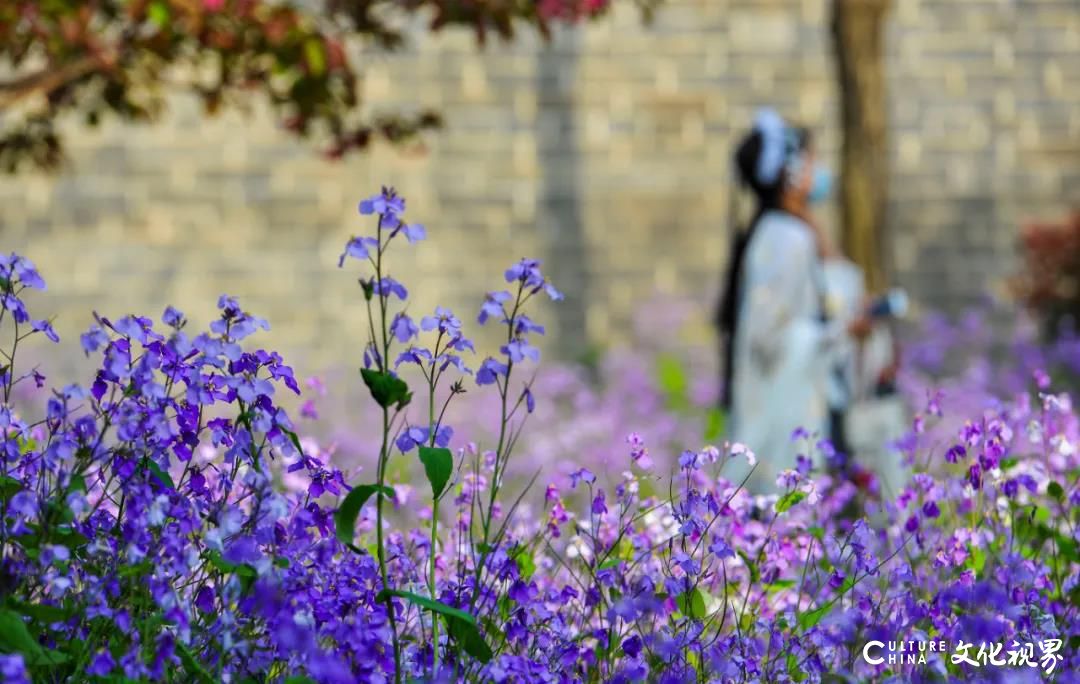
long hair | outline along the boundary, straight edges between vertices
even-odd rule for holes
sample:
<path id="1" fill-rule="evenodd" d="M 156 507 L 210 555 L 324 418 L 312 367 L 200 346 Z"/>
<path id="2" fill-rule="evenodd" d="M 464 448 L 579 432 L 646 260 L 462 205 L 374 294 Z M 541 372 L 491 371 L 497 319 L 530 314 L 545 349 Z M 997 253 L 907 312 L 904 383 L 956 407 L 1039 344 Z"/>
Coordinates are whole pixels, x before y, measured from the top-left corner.
<path id="1" fill-rule="evenodd" d="M 738 323 L 744 265 L 747 249 L 761 219 L 767 211 L 781 209 L 781 200 L 787 179 L 786 172 L 781 171 L 772 183 L 761 182 L 756 172 L 764 144 L 764 139 L 761 131 L 755 130 L 746 136 L 738 146 L 735 156 L 735 166 L 741 186 L 750 189 L 755 197 L 756 205 L 752 217 L 745 228 L 734 232 L 730 252 L 730 259 L 716 320 L 719 331 L 722 348 L 722 380 L 720 406 L 729 411 L 733 401 L 732 382 L 734 371 L 734 344 Z M 809 133 L 804 129 L 794 130 L 796 136 L 798 149 L 803 151 L 809 144 Z"/>

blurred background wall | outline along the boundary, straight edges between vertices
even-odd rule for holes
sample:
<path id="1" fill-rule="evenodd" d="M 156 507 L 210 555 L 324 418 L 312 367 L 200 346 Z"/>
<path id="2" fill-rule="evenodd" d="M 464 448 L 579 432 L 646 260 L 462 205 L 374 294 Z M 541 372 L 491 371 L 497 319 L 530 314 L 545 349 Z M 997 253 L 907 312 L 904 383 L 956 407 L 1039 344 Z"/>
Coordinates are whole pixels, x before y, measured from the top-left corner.
<path id="1" fill-rule="evenodd" d="M 33 258 L 49 282 L 49 293 L 35 298 L 38 314 L 54 314 L 68 346 L 91 321 L 89 312 L 157 314 L 171 302 L 200 324 L 211 318 L 218 293 L 233 293 L 274 327 L 264 340 L 308 373 L 338 361 L 357 362 L 363 334 L 356 266 L 338 271 L 336 259 L 349 235 L 371 229 L 356 213 L 356 201 L 391 183 L 408 198 L 408 217 L 427 225 L 430 240 L 396 255 L 393 269 L 415 294 L 414 315 L 443 302 L 471 321 L 483 292 L 501 282 L 501 266 L 526 255 L 540 257 L 568 300 L 539 316 L 553 324 L 547 349 L 564 358 L 628 342 L 635 313 L 658 297 L 688 298 L 698 306 L 686 339 L 705 343 L 730 240 L 731 148 L 760 105 L 775 105 L 788 117 L 813 128 L 825 158 L 836 161 L 838 117 L 826 0 L 671 0 L 646 27 L 631 8 L 590 26 L 560 31 L 550 45 L 525 35 L 512 46 L 493 43 L 480 52 L 469 33 L 422 34 L 397 54 L 371 53 L 363 59 L 366 101 L 392 109 L 427 106 L 442 110 L 446 129 L 425 139 L 426 150 L 377 149 L 339 162 L 324 161 L 310 146 L 289 140 L 263 110 L 205 120 L 196 102 L 178 98 L 157 126 L 106 124 L 94 131 L 72 125 L 67 169 L 53 176 L 25 172 L 0 180 L 0 243 Z M 887 27 L 891 193 L 887 249 L 894 280 L 910 289 L 923 307 L 956 309 L 993 290 L 1011 269 L 1020 222 L 1057 216 L 1080 204 L 1080 4 L 1073 0 L 903 0 L 896 3 Z"/>

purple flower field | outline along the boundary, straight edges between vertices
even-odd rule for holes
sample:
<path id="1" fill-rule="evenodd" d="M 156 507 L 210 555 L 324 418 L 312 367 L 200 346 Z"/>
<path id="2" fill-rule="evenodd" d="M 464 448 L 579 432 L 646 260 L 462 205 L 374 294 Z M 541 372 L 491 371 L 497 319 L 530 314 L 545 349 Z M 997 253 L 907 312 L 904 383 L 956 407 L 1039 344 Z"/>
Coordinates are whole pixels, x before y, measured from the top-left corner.
<path id="1" fill-rule="evenodd" d="M 780 474 L 776 496 L 751 496 L 735 475 L 766 456 L 724 441 L 709 361 L 692 354 L 612 352 L 594 368 L 539 364 L 544 321 L 531 318 L 534 300 L 563 298 L 537 261 L 524 259 L 500 272 L 491 264 L 493 287 L 470 312 L 408 312 L 409 243 L 439 235 L 405 219 L 405 200 L 386 188 L 359 205 L 366 233 L 348 240 L 338 266 L 354 275 L 371 325 L 352 380 L 366 401 L 329 406 L 320 381 L 298 377 L 280 354 L 259 348 L 259 331 L 270 325 L 228 295 L 217 301 L 221 316 L 205 331 L 190 331 L 183 313 L 168 306 L 160 318 L 100 316 L 75 346 L 33 315 L 35 301 L 50 295 L 28 256 L 0 256 L 0 381 L 2 404 L 0 673 L 5 682 L 807 682 L 1080 681 L 1080 416 L 1068 392 L 1080 375 L 1080 341 L 1066 333 L 1055 346 L 1041 345 L 1027 326 L 995 348 L 977 315 L 955 324 L 933 317 L 909 346 L 901 386 L 914 408 L 912 431 L 895 448 L 914 474 L 897 500 L 880 500 L 873 483 L 836 481 L 820 468 L 831 447 L 813 435 L 797 435 L 806 453 Z M 99 370 L 82 384 L 59 388 L 18 361 L 27 349 L 56 342 L 95 359 Z M 478 349 L 469 336 L 477 326 L 496 326 L 506 340 L 496 349 Z"/>

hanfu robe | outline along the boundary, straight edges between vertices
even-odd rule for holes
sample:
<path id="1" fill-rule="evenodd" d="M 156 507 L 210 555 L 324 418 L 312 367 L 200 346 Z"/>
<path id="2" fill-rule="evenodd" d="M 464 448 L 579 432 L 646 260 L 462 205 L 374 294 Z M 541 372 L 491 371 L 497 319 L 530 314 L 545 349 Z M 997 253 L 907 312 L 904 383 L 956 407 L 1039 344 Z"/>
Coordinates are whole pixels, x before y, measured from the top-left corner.
<path id="1" fill-rule="evenodd" d="M 731 409 L 728 418 L 728 438 L 753 450 L 757 463 L 745 487 L 753 494 L 777 492 L 776 477 L 784 469 L 794 467 L 798 452 L 814 458 L 816 440 L 827 436 L 828 416 L 827 387 L 831 357 L 846 336 L 839 321 L 827 322 L 823 314 L 822 273 L 812 228 L 799 218 L 780 210 L 770 210 L 761 216 L 748 243 L 741 271 L 733 354 Z M 738 484 L 746 474 L 750 464 L 737 457 L 725 466 L 725 477 Z M 792 439 L 800 427 L 809 437 Z"/>

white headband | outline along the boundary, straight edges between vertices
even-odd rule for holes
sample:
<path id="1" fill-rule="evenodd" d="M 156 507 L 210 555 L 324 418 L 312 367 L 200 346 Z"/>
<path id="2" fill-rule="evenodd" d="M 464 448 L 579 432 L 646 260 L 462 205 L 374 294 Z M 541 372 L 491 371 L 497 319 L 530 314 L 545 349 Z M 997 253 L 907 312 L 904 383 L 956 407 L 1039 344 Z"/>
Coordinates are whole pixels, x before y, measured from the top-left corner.
<path id="1" fill-rule="evenodd" d="M 760 133 L 762 140 L 762 148 L 757 163 L 755 174 L 756 179 L 761 185 L 770 186 L 776 183 L 787 160 L 789 132 L 787 124 L 774 109 L 764 108 L 757 111 L 753 129 Z"/>

